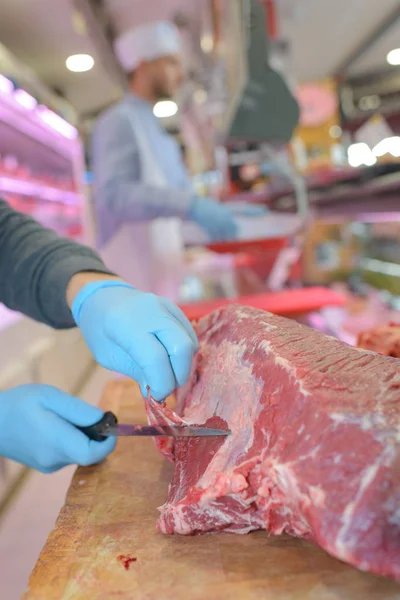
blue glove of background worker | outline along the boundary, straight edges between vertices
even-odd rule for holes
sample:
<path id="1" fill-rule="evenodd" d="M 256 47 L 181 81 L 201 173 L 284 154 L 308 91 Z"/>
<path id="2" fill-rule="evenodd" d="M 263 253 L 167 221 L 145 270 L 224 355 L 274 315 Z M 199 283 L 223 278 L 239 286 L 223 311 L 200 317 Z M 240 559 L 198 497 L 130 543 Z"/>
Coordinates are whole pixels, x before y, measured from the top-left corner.
<path id="1" fill-rule="evenodd" d="M 88 426 L 100 421 L 104 414 L 101 410 L 55 388 L 43 385 L 24 385 L 0 393 L 0 455 L 21 463 L 45 473 L 50 473 L 72 464 L 85 466 L 101 462 L 115 447 L 116 438 L 109 438 L 103 442 L 93 442 L 74 426 Z"/>
<path id="2" fill-rule="evenodd" d="M 265 216 L 270 212 L 267 208 L 261 204 L 252 203 L 244 202 L 232 202 L 229 207 L 233 215 L 241 217 L 260 217 Z"/>
<path id="3" fill-rule="evenodd" d="M 207 232 L 212 241 L 223 241 L 232 240 L 237 237 L 237 226 L 234 219 L 233 212 L 223 204 L 212 199 L 201 197 L 195 197 L 189 215 L 189 219 L 195 222 Z"/>
<path id="4" fill-rule="evenodd" d="M 197 338 L 189 322 L 181 311 L 169 300 L 136 290 L 121 280 L 104 280 L 87 284 L 77 295 L 72 306 L 73 315 L 95 359 L 105 368 L 125 375 L 135 380 L 140 384 L 143 394 L 147 396 L 146 387 L 150 387 L 152 395 L 156 400 L 161 401 L 186 382 L 189 377 L 193 357 L 198 348 Z"/>

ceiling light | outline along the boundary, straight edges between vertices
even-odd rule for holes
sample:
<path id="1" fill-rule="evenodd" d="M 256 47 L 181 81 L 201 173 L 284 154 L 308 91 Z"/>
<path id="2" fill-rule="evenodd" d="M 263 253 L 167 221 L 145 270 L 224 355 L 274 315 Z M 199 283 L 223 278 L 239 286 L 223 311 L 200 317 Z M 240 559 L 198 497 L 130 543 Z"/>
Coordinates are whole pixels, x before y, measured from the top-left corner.
<path id="1" fill-rule="evenodd" d="M 400 65 L 400 48 L 398 48 L 390 51 L 387 55 L 387 61 L 390 65 L 394 65 L 395 66 Z"/>
<path id="2" fill-rule="evenodd" d="M 330 127 L 329 132 L 330 136 L 334 139 L 336 139 L 340 138 L 343 132 L 341 127 L 337 125 L 334 125 Z"/>
<path id="3" fill-rule="evenodd" d="M 174 116 L 178 111 L 178 107 L 176 103 L 172 101 L 162 101 L 157 103 L 154 107 L 153 112 L 156 117 L 161 118 L 166 118 Z"/>
<path id="4" fill-rule="evenodd" d="M 37 107 L 37 103 L 36 99 L 22 89 L 19 89 L 14 92 L 14 98 L 18 104 L 27 109 L 32 110 Z"/>
<path id="5" fill-rule="evenodd" d="M 361 97 L 358 104 L 360 109 L 364 111 L 370 111 L 375 110 L 379 108 L 381 104 L 381 100 L 379 96 L 377 95 L 371 95 L 369 96 L 365 96 Z"/>
<path id="6" fill-rule="evenodd" d="M 377 161 L 369 146 L 365 143 L 356 143 L 351 145 L 348 149 L 348 161 L 351 167 L 359 167 L 363 165 L 370 166 L 374 165 Z"/>
<path id="7" fill-rule="evenodd" d="M 384 139 L 376 145 L 373 149 L 373 154 L 377 157 L 381 157 L 387 154 L 391 154 L 392 156 L 396 158 L 400 157 L 400 136 L 393 136 Z"/>
<path id="8" fill-rule="evenodd" d="M 92 56 L 85 54 L 76 54 L 78 55 L 73 55 L 67 58 L 66 65 L 67 69 L 73 72 L 86 72 L 91 70 L 94 66 L 95 62 Z"/>

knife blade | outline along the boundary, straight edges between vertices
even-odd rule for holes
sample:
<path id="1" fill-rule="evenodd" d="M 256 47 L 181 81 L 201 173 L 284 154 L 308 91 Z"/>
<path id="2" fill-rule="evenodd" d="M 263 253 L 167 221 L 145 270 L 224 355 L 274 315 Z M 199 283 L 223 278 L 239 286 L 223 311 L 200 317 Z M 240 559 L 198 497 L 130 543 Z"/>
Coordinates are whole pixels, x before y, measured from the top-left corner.
<path id="1" fill-rule="evenodd" d="M 131 436 L 135 436 L 140 437 L 144 436 L 157 437 L 162 436 L 180 438 L 221 436 L 228 436 L 231 431 L 225 430 L 194 426 L 183 426 L 179 425 L 175 426 L 163 426 L 159 425 L 155 426 L 146 425 L 124 424 L 119 424 L 116 416 L 111 412 L 106 412 L 101 420 L 97 423 L 91 426 L 85 427 L 79 427 L 77 428 L 94 441 L 104 441 L 107 437 L 114 436 L 122 437 Z"/>
<path id="2" fill-rule="evenodd" d="M 230 433 L 224 430 L 214 429 L 204 427 L 184 426 L 156 426 L 140 425 L 118 424 L 110 428 L 102 435 L 109 436 L 163 436 L 180 438 L 178 437 L 198 437 L 221 436 L 226 436 Z"/>

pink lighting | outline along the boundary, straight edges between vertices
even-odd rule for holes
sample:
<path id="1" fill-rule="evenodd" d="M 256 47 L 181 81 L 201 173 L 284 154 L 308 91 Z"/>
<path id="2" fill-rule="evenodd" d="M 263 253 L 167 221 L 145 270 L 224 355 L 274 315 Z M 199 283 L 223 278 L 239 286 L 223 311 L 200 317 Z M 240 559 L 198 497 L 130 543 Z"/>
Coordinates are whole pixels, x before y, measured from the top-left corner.
<path id="1" fill-rule="evenodd" d="M 29 94 L 22 89 L 19 89 L 15 91 L 13 95 L 16 102 L 23 107 L 29 110 L 31 110 L 35 109 L 37 105 L 37 101 Z"/>
<path id="2" fill-rule="evenodd" d="M 45 124 L 47 127 L 43 128 L 43 134 L 49 128 L 54 132 L 56 132 L 69 140 L 74 140 L 78 138 L 78 132 L 76 128 L 45 106 L 37 106 L 37 101 L 23 89 L 14 90 L 14 84 L 8 79 L 0 74 L 0 94 L 8 96 L 6 105 L 0 108 L 0 121 L 5 118 L 2 113 L 12 112 L 14 107 L 22 107 L 32 112 L 34 119 L 30 125 L 21 124 L 25 121 L 26 117 L 24 116 L 21 122 L 21 112 L 10 115 L 12 119 L 20 121 L 20 126 L 16 125 L 19 129 L 25 129 L 31 125 L 35 128 L 34 121 L 39 125 L 38 120 Z M 9 122 L 9 118 L 6 118 L 6 122 Z"/>
<path id="3" fill-rule="evenodd" d="M 37 114 L 40 119 L 47 125 L 65 137 L 72 139 L 76 139 L 78 135 L 77 129 L 60 117 L 55 113 L 50 110 L 44 106 L 39 106 L 37 109 Z"/>
<path id="4" fill-rule="evenodd" d="M 0 175 L 0 192 L 7 193 L 20 194 L 26 196 L 31 196 L 40 199 L 53 202 L 58 202 L 66 204 L 79 204 L 80 198 L 78 194 L 74 192 L 65 191 L 54 187 L 44 185 L 40 183 L 31 182 L 24 180 Z"/>
<path id="5" fill-rule="evenodd" d="M 13 93 L 14 87 L 11 81 L 2 75 L 0 73 L 0 92 L 5 94 L 10 95 Z"/>
<path id="6" fill-rule="evenodd" d="M 383 212 L 379 213 L 379 212 L 374 213 L 363 213 L 358 215 L 354 219 L 355 221 L 359 221 L 363 223 L 370 223 L 391 222 L 400 222 L 400 212 Z"/>

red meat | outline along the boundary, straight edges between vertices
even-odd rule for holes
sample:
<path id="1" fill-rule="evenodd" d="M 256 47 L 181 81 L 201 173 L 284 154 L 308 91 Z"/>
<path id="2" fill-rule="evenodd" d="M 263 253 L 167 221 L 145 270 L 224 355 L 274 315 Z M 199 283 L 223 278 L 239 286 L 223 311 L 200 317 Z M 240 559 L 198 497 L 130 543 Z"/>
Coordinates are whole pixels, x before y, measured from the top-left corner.
<path id="1" fill-rule="evenodd" d="M 386 356 L 392 356 L 390 357 L 400 358 L 400 324 L 390 323 L 388 325 L 375 328 L 369 331 L 360 334 L 358 340 L 358 347 L 380 353 Z"/>
<path id="2" fill-rule="evenodd" d="M 292 321 L 250 308 L 230 306 L 203 319 L 197 326 L 200 348 L 190 382 L 179 394 L 177 412 L 186 422 L 231 429 L 229 438 L 207 438 L 172 441 L 168 451 L 175 461 L 175 471 L 166 504 L 160 509 L 159 529 L 165 533 L 192 534 L 221 531 L 243 533 L 262 528 L 275 535 L 286 533 L 316 542 L 332 555 L 365 570 L 400 580 L 400 371 L 398 360 L 353 348 Z"/>

